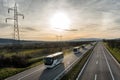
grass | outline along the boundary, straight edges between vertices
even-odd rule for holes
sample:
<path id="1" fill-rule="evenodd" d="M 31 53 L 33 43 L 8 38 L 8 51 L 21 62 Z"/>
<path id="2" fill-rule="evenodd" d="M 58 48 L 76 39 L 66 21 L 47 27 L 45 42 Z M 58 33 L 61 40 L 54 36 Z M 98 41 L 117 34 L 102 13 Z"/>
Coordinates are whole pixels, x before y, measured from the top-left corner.
<path id="1" fill-rule="evenodd" d="M 31 65 L 29 66 L 33 65 L 32 66 L 36 65 L 36 62 L 38 65 L 39 61 L 41 63 L 43 63 L 43 57 L 36 57 L 38 58 L 33 58 L 28 60 Z"/>
<path id="2" fill-rule="evenodd" d="M 1 68 L 0 71 L 0 80 L 2 80 L 7 77 L 10 76 L 14 75 L 15 74 L 24 70 L 23 68 Z"/>
<path id="3" fill-rule="evenodd" d="M 40 58 L 31 60 L 29 61 L 36 61 L 36 62 L 25 68 L 0 68 L 0 80 L 2 80 L 8 77 L 16 74 L 23 71 L 34 67 L 39 65 L 43 63 L 43 61 L 38 61 L 39 59 Z"/>
<path id="4" fill-rule="evenodd" d="M 39 65 L 43 63 L 42 58 L 43 57 L 38 57 L 34 58 L 28 59 L 28 63 L 30 64 L 28 67 L 20 68 L 8 67 L 4 68 L 0 68 L 0 80 L 2 80 L 8 77 L 16 74 L 23 71 L 31 68 Z M 6 57 L 9 57 L 11 56 L 11 53 L 9 56 L 7 54 Z M 33 50 L 30 51 L 29 51 L 26 53 L 31 52 L 32 52 L 33 54 Z M 34 51 L 36 52 L 36 51 L 35 49 Z M 26 51 L 25 50 L 25 52 L 26 52 Z M 37 52 L 38 50 L 39 51 L 38 49 Z"/>
<path id="5" fill-rule="evenodd" d="M 32 50 L 29 49 L 27 50 L 23 50 L 18 53 L 20 55 L 36 55 L 36 53 L 38 53 L 42 51 L 44 49 L 30 49 Z M 12 52 L 9 52 L 5 53 L 7 52 L 2 52 L 2 54 L 6 55 L 4 56 L 9 56 L 16 55 L 16 53 L 14 52 L 10 53 Z"/>
<path id="6" fill-rule="evenodd" d="M 106 44 L 105 44 L 107 48 L 116 60 L 120 63 L 120 49 L 116 48 L 113 48 L 109 46 Z"/>
<path id="7" fill-rule="evenodd" d="M 47 55 L 49 54 L 43 53 L 41 52 L 45 49 L 36 49 L 32 50 L 24 50 L 19 52 L 19 55 L 30 55 L 35 56 L 29 59 L 28 60 L 28 61 L 30 65 L 28 67 L 20 68 L 14 68 L 10 67 L 6 68 L 0 68 L 0 80 L 2 80 L 8 77 L 16 74 L 23 71 L 34 67 L 39 65 L 43 63 L 43 56 Z M 72 51 L 72 48 L 68 49 L 64 49 L 63 51 L 65 54 L 63 55 L 66 55 Z M 14 53 L 6 53 L 5 56 L 7 57 L 9 57 L 16 54 Z"/>
<path id="8" fill-rule="evenodd" d="M 39 65 L 43 63 L 43 56 L 46 54 L 42 55 L 41 53 L 38 53 L 42 50 L 41 49 L 37 49 L 35 50 L 27 50 L 29 51 L 26 50 L 19 53 L 20 54 L 26 55 L 27 53 L 27 55 L 33 53 L 36 53 L 37 51 L 37 55 L 41 55 L 40 57 L 38 56 L 39 57 L 34 57 L 30 59 L 28 59 L 28 61 L 30 65 L 28 67 L 22 68 L 10 68 L 12 67 L 4 68 L 0 68 L 0 80 L 2 80 L 8 77 L 16 74 L 23 71 L 34 67 Z M 65 55 L 70 52 L 70 49 L 65 49 L 64 51 Z M 9 57 L 14 54 L 7 54 L 4 56 Z M 22 54 L 22 52 L 23 52 L 23 53 Z M 34 54 L 32 54 L 32 55 L 33 55 Z"/>
<path id="9" fill-rule="evenodd" d="M 81 70 L 87 60 L 91 53 L 93 49 L 91 49 L 81 58 L 83 59 L 79 59 L 81 60 L 69 71 L 66 75 L 65 74 L 61 80 L 74 80 L 78 77 L 77 76 Z"/>

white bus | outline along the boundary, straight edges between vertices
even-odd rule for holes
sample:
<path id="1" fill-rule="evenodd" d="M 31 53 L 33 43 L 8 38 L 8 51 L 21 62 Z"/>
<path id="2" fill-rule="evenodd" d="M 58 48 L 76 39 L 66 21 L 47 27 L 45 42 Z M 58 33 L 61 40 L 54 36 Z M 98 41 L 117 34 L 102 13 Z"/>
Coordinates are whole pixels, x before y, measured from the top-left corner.
<path id="1" fill-rule="evenodd" d="M 80 47 L 75 47 L 74 46 L 73 51 L 75 54 L 80 53 Z"/>
<path id="2" fill-rule="evenodd" d="M 44 58 L 44 63 L 47 69 L 48 68 L 52 68 L 57 65 L 61 63 L 62 63 L 64 56 L 63 52 L 57 52 L 57 53 L 49 55 L 45 57 Z"/>

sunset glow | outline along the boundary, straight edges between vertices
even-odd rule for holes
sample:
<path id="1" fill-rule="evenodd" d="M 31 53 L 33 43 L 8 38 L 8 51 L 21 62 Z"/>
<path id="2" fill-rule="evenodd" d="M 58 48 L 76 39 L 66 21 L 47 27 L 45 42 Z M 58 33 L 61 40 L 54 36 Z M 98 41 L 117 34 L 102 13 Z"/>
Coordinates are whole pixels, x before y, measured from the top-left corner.
<path id="1" fill-rule="evenodd" d="M 50 24 L 53 29 L 56 29 L 60 31 L 66 29 L 68 29 L 70 26 L 70 20 L 68 16 L 67 15 L 67 14 L 60 12 L 58 12 L 54 14 L 53 15 L 50 20 Z"/>
<path id="2" fill-rule="evenodd" d="M 61 40 L 69 40 L 79 38 L 111 38 L 119 38 L 120 36 L 120 10 L 120 1 L 118 0 L 115 1 L 113 0 L 69 0 L 0 0 L 0 38 L 13 38 L 13 32 L 14 24 L 13 20 L 8 20 L 7 24 L 4 19 L 8 17 L 13 18 L 13 11 L 10 10 L 10 13 L 8 13 L 8 8 L 13 8 L 15 1 L 17 4 L 18 12 L 24 14 L 24 18 L 23 20 L 20 15 L 18 18 L 20 20 L 18 20 L 20 35 L 20 39 L 23 40 L 49 40 L 47 41 L 52 40 L 50 41 L 56 40 L 56 35 L 64 35 L 64 38 Z"/>

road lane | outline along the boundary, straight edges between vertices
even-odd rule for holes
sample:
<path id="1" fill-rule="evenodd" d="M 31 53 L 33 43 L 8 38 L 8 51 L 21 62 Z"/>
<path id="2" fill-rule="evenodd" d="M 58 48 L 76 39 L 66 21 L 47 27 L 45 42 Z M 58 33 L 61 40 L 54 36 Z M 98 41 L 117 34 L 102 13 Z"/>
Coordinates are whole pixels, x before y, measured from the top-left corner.
<path id="1" fill-rule="evenodd" d="M 81 54 L 74 55 L 72 52 L 71 54 L 65 57 L 63 62 L 65 63 L 61 66 L 65 66 L 63 67 L 60 66 L 62 65 L 59 65 L 52 69 L 49 69 L 45 70 L 47 69 L 43 70 L 42 74 L 41 72 L 40 72 L 33 74 L 30 76 L 26 77 L 20 80 L 34 80 L 32 79 L 36 80 L 54 80 L 52 79 L 56 78 L 57 74 L 58 75 L 63 71 L 71 64 L 72 64 L 72 63 L 74 60 L 79 58 Z M 87 51 L 88 50 L 82 50 L 81 53 L 83 53 Z M 68 63 L 69 61 L 69 65 Z M 40 79 L 38 79 L 38 78 L 39 78 Z"/>
<path id="2" fill-rule="evenodd" d="M 64 59 L 63 64 L 61 64 L 52 69 L 46 69 L 44 65 L 43 64 L 34 68 L 28 70 L 20 73 L 11 77 L 10 77 L 5 80 L 52 80 L 63 71 L 69 66 L 72 62 L 80 57 L 82 53 L 84 53 L 89 49 L 93 47 L 89 45 L 87 46 L 87 50 L 81 50 L 81 54 L 76 55 L 74 54 L 73 53 L 73 52 L 70 53 L 65 56 Z"/>
<path id="3" fill-rule="evenodd" d="M 116 80 L 120 80 L 120 64 L 118 63 L 116 63 L 115 58 L 114 60 L 110 54 L 111 54 L 104 46 L 104 50 L 105 54 L 107 57 L 108 62 L 110 66 L 112 72 L 115 79 Z"/>
<path id="4" fill-rule="evenodd" d="M 98 43 L 94 50 L 92 55 L 82 74 L 80 74 L 82 75 L 78 77 L 78 80 L 119 80 L 120 78 L 120 68 L 115 62 L 106 50 L 106 49 L 102 43 L 100 43 L 102 42 Z"/>

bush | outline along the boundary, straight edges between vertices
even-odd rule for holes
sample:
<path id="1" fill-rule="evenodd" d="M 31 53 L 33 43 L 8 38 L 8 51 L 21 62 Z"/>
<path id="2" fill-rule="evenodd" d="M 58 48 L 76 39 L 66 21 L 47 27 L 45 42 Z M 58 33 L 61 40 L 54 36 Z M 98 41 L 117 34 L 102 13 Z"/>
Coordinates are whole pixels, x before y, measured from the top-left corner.
<path id="1" fill-rule="evenodd" d="M 24 56 L 17 55 L 13 55 L 12 58 L 12 63 L 14 67 L 24 67 L 28 66 L 28 61 L 26 57 Z"/>
<path id="2" fill-rule="evenodd" d="M 6 77 L 11 76 L 23 70 L 24 69 L 18 68 L 0 68 L 0 80 L 4 80 Z"/>
<path id="3" fill-rule="evenodd" d="M 28 66 L 28 59 L 27 61 L 28 57 L 29 56 L 17 55 L 9 56 L 9 57 L 2 55 L 0 55 L 0 67 L 19 67 L 17 68 L 21 67 L 25 67 Z"/>

